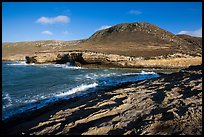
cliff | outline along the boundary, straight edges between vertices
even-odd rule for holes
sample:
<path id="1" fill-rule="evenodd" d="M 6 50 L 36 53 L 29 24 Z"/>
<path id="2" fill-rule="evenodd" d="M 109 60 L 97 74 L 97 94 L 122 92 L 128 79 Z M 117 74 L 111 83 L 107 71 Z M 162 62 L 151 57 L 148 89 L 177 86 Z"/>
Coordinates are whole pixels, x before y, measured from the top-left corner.
<path id="1" fill-rule="evenodd" d="M 64 52 L 58 53 L 60 52 L 48 53 L 39 53 L 29 57 L 28 55 L 26 58 L 26 62 L 29 63 L 43 64 L 44 63 L 53 63 L 62 64 L 68 62 L 70 62 L 72 66 L 73 65 L 83 67 L 116 67 L 133 68 L 137 68 L 141 67 L 146 68 L 178 68 L 187 67 L 191 65 L 198 65 L 202 63 L 202 58 L 200 57 L 195 57 L 184 54 L 178 54 L 180 53 L 165 56 L 161 56 L 153 58 L 134 57 L 117 55 L 115 54 L 109 54 L 90 52 L 75 51 L 71 51 L 69 52 Z"/>

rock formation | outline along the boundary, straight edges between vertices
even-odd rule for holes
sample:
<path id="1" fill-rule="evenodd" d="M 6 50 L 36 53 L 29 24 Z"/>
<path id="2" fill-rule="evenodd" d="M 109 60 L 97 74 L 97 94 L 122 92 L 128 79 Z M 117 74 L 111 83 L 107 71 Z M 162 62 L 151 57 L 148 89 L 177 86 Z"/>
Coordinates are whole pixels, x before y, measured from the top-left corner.
<path id="1" fill-rule="evenodd" d="M 155 58 L 150 58 L 146 59 L 142 57 L 135 57 L 125 56 L 113 54 L 108 54 L 91 52 L 75 51 L 71 51 L 69 52 L 64 52 L 58 53 L 60 52 L 48 53 L 42 53 L 34 54 L 36 55 L 30 57 L 26 56 L 26 62 L 29 63 L 43 64 L 44 63 L 55 63 L 60 64 L 64 63 L 69 62 L 73 65 L 79 66 L 90 67 L 95 64 L 96 65 L 104 67 L 117 67 L 134 68 L 132 67 L 138 68 L 142 67 L 147 68 L 178 68 L 187 67 L 191 65 L 198 65 L 202 63 L 202 58 L 200 57 L 195 57 L 184 54 L 180 54 L 180 53 L 164 56 L 160 56 Z"/>

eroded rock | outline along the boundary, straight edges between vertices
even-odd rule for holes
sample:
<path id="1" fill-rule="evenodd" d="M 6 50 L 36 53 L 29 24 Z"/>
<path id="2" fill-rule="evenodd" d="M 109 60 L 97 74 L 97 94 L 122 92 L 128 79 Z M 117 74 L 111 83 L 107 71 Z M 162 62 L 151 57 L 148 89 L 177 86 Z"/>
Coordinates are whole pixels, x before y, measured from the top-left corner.
<path id="1" fill-rule="evenodd" d="M 169 55 L 165 57 L 153 58 L 146 59 L 139 57 L 132 57 L 113 54 L 107 54 L 92 52 L 91 52 L 69 51 L 71 52 L 66 52 L 58 53 L 60 52 L 46 53 L 39 53 L 35 55 L 30 57 L 26 56 L 26 63 L 37 63 L 35 64 L 52 63 L 63 64 L 68 62 L 72 65 L 86 67 L 91 67 L 91 65 L 99 66 L 104 67 L 117 67 L 132 68 L 136 67 L 142 68 L 140 67 L 147 68 L 180 68 L 187 67 L 191 65 L 198 65 L 202 63 L 202 57 L 193 57 L 188 55 L 182 54 L 181 53 Z"/>

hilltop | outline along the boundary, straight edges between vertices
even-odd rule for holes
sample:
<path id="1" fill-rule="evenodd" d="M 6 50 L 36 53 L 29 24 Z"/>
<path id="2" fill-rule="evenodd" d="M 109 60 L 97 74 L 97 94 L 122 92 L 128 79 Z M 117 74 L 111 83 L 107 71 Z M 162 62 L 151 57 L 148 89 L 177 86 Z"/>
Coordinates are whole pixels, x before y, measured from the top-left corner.
<path id="1" fill-rule="evenodd" d="M 189 36 L 188 35 L 188 39 L 184 38 L 185 37 L 178 36 L 159 27 L 155 25 L 149 23 L 143 22 L 137 22 L 133 23 L 125 23 L 116 25 L 106 29 L 100 30 L 96 32 L 82 43 L 74 48 L 82 50 L 86 50 L 105 53 L 111 54 L 115 54 L 138 57 L 140 56 L 147 57 L 166 55 L 176 53 L 182 53 L 192 55 L 194 56 L 200 53 L 200 46 L 194 45 L 190 40 L 196 38 Z M 195 49 L 199 49 L 196 52 Z"/>

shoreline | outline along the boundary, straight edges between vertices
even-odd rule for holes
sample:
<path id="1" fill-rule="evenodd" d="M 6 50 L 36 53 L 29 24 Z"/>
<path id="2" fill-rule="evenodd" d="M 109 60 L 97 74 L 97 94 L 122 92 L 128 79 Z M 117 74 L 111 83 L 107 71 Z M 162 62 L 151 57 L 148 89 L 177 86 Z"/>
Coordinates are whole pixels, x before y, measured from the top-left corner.
<path id="1" fill-rule="evenodd" d="M 113 86 L 103 89 L 99 89 L 93 92 L 90 92 L 83 95 L 71 97 L 68 99 L 60 100 L 47 105 L 39 109 L 30 111 L 29 112 L 25 112 L 18 114 L 15 115 L 10 117 L 10 118 L 3 120 L 2 121 L 4 125 L 4 128 L 3 133 L 5 134 L 7 133 L 4 133 L 8 126 L 9 128 L 17 125 L 15 123 L 22 124 L 28 120 L 29 120 L 34 117 L 43 117 L 45 116 L 41 116 L 42 112 L 44 115 L 48 115 L 54 112 L 56 112 L 64 108 L 66 108 L 69 106 L 65 106 L 63 105 L 67 104 L 82 100 L 89 100 L 89 98 L 93 98 L 97 96 L 98 95 L 103 94 L 99 92 L 105 92 L 109 91 L 109 92 L 125 86 L 129 86 L 129 85 L 143 81 L 144 80 L 140 80 L 136 82 L 127 82 Z M 162 75 L 166 75 L 167 74 L 159 73 Z M 158 79 L 156 78 L 150 78 L 153 79 Z M 39 122 L 41 121 L 40 119 Z M 45 118 L 41 118 L 43 119 Z M 19 134 L 18 132 L 17 134 Z"/>
<path id="2" fill-rule="evenodd" d="M 169 68 L 151 67 L 121 67 L 115 66 L 115 67 L 111 65 L 102 65 L 90 64 L 86 64 L 88 65 L 78 66 L 71 66 L 70 64 L 70 67 L 79 67 L 87 69 L 107 69 L 105 68 L 110 69 L 121 69 L 136 70 L 149 70 L 153 71 L 152 70 L 157 72 L 158 71 L 164 71 L 164 72 L 167 71 L 173 72 L 177 71 L 181 69 L 185 69 L 186 67 Z M 64 64 L 56 64 L 50 63 L 36 64 L 32 63 L 34 64 L 27 64 L 25 62 L 25 60 L 5 60 L 1 62 L 4 63 L 10 62 L 15 63 L 24 62 L 26 65 L 35 65 L 33 66 L 37 65 L 35 66 L 40 65 L 66 65 Z M 161 73 L 162 74 L 161 75 L 165 73 L 162 72 Z M 22 65 L 24 65 L 23 63 Z M 159 72 L 157 73 L 160 73 L 160 72 Z"/>
<path id="3" fill-rule="evenodd" d="M 165 66 L 161 65 L 163 66 L 156 65 L 152 66 L 138 65 L 140 66 L 122 66 L 124 67 L 116 65 L 104 64 L 87 64 L 81 65 L 83 64 L 78 65 L 78 64 L 74 66 L 76 67 L 91 68 L 101 68 L 118 69 L 116 68 L 121 69 L 159 69 L 157 70 L 162 69 L 173 70 L 184 69 L 190 66 L 198 65 L 202 63 L 202 57 L 200 57 L 201 59 L 201 63 L 199 60 L 199 63 L 195 63 L 191 65 L 183 66 L 172 66 L 174 67 Z M 24 62 L 27 60 L 2 60 L 2 63 L 7 62 L 19 62 L 24 61 Z M 38 65 L 50 64 L 52 65 L 57 63 L 43 63 L 41 64 L 35 64 Z"/>
<path id="4" fill-rule="evenodd" d="M 58 120 L 63 122 L 63 119 L 60 120 L 60 116 L 66 117 L 72 121 L 74 120 L 79 121 L 82 121 L 82 119 L 80 120 L 80 115 L 86 115 L 86 113 L 93 116 L 85 118 L 88 120 L 93 118 L 101 113 L 99 117 L 103 117 L 103 111 L 107 110 L 107 114 L 111 116 L 111 117 L 116 115 L 120 117 L 124 115 L 119 115 L 124 108 L 124 112 L 132 112 L 132 110 L 127 106 L 132 105 L 141 105 L 142 108 L 147 106 L 141 102 L 146 102 L 152 104 L 152 108 L 157 108 L 160 103 L 155 100 L 156 102 L 149 101 L 148 97 L 138 104 L 132 100 L 127 99 L 134 97 L 133 95 L 138 94 L 138 96 L 135 96 L 139 100 L 145 96 L 149 96 L 149 93 L 145 91 L 150 89 L 154 84 L 160 82 L 164 86 L 162 83 L 162 79 L 166 79 L 172 82 L 179 82 L 186 81 L 192 73 L 192 78 L 195 77 L 192 81 L 195 81 L 196 77 L 200 78 L 200 71 L 198 76 L 196 72 L 201 70 L 194 67 L 190 67 L 171 74 L 166 74 L 159 77 L 141 81 L 124 83 L 107 89 L 95 92 L 88 93 L 88 94 L 82 97 L 77 97 L 70 99 L 66 101 L 59 102 L 41 110 L 35 113 L 28 114 L 25 119 L 21 118 L 26 116 L 25 115 L 18 118 L 12 121 L 5 123 L 4 121 L 4 127 L 1 129 L 5 129 L 2 134 L 23 134 L 38 134 L 53 134 L 57 133 L 58 129 L 53 128 L 53 132 L 49 133 L 48 130 L 42 130 L 41 125 L 46 129 L 46 128 L 50 127 L 44 123 L 48 122 L 49 124 L 50 119 L 54 118 L 55 116 Z M 108 130 L 113 130 L 113 126 L 111 129 L 98 130 L 101 129 L 98 126 L 93 129 L 98 131 L 94 134 L 101 134 L 112 133 Z M 63 129 L 67 132 L 71 134 L 75 134 L 74 130 L 68 131 L 70 130 Z M 78 134 L 83 133 L 85 134 L 84 130 L 76 128 L 79 130 Z M 96 114 L 92 112 L 91 108 L 95 108 L 92 110 L 100 110 Z M 132 88 L 136 88 L 138 92 L 131 92 Z M 76 112 L 78 111 L 81 113 L 77 113 L 79 116 L 71 115 Z M 70 127 L 72 130 L 72 124 L 66 120 L 64 122 L 68 124 L 69 123 L 71 124 Z M 165 88 L 163 91 L 157 91 L 158 93 L 167 92 Z M 91 130 L 86 130 L 86 133 L 92 134 Z M 151 85 L 145 88 L 146 83 L 150 83 Z M 131 129 L 130 133 L 135 133 L 135 130 Z M 146 112 L 144 114 L 148 112 L 148 109 L 141 109 Z M 103 109 L 102 104 L 108 106 Z M 180 113 L 176 112 L 172 115 L 175 115 L 174 119 L 176 119 L 176 113 Z M 121 133 L 115 129 L 114 133 Z M 132 126 L 128 126 L 127 129 L 130 130 Z M 122 107 L 124 102 L 127 107 Z M 154 115 L 153 111 L 148 114 Z M 197 92 L 202 96 L 202 92 Z M 120 106 L 120 111 L 116 108 Z M 59 132 L 59 134 L 64 134 L 64 132 Z M 112 108 L 111 104 L 116 106 Z M 67 112 L 72 114 L 70 115 L 67 115 Z M 185 98 L 181 100 L 185 102 Z M 156 87 L 161 87 L 156 84 Z M 142 129 L 141 130 L 137 133 L 141 133 Z M 177 79 L 179 80 L 174 80 L 171 78 Z M 143 89 L 144 87 L 144 91 L 139 91 Z M 156 94 L 155 91 L 151 93 Z M 187 78 L 181 78 L 185 76 Z M 188 86 L 188 83 L 184 84 Z M 179 95 L 175 95 L 176 98 Z M 112 102 L 112 98 L 115 98 Z M 101 122 L 105 122 L 103 119 Z M 202 91 L 202 86 L 200 90 Z M 164 111 L 169 111 L 169 109 Z M 66 114 L 67 116 L 62 116 Z M 106 132 L 106 130 L 109 131 L 110 132 Z M 195 95 L 197 94 L 195 91 Z M 188 93 L 182 94 L 184 95 Z M 116 104 L 113 102 L 117 102 Z M 133 115 L 129 115 L 132 117 Z M 134 119 L 130 119 L 130 121 L 132 120 Z M 157 88 L 154 89 L 157 90 Z M 194 73 L 195 70 L 195 75 Z M 202 75 L 202 70 L 201 73 Z"/>
<path id="5" fill-rule="evenodd" d="M 171 54 L 163 56 L 147 57 L 139 57 L 127 56 L 115 54 L 107 54 L 95 52 L 85 51 L 64 51 L 60 52 L 41 52 L 33 54 L 17 54 L 12 56 L 4 57 L 1 59 L 4 61 L 24 61 L 28 64 L 32 63 L 39 64 L 48 64 L 46 63 L 55 64 L 65 64 L 69 61 L 71 65 L 79 67 L 92 68 L 145 68 L 172 69 L 182 69 L 188 67 L 192 65 L 198 65 L 202 63 L 202 56 L 191 56 L 186 54 L 178 53 Z"/>
<path id="6" fill-rule="evenodd" d="M 67 98 L 69 99 L 64 99 L 58 100 L 54 102 L 52 102 L 49 104 L 39 109 L 32 110 L 28 112 L 23 112 L 19 114 L 14 115 L 9 118 L 2 120 L 2 121 L 6 123 L 10 123 L 11 121 L 15 121 L 21 119 L 21 115 L 25 115 L 22 117 L 28 116 L 28 118 L 32 117 L 33 115 L 37 115 L 45 110 L 50 110 L 54 108 L 52 107 L 55 107 L 61 104 L 69 103 L 73 101 L 80 100 L 80 99 L 85 97 L 90 96 L 97 94 L 100 94 L 100 92 L 104 92 L 113 90 L 124 87 L 125 86 L 127 86 L 133 84 L 138 83 L 144 80 L 137 80 L 139 81 L 134 82 L 136 81 L 130 82 L 126 82 L 115 85 L 102 89 L 98 89 L 94 91 L 82 94 L 83 95 L 77 95 L 73 97 Z M 159 77 L 151 78 L 148 79 L 156 79 L 162 76 L 165 76 L 169 74 L 161 73 L 156 73 L 160 76 Z M 173 73 L 172 71 L 171 73 Z M 146 78 L 145 80 L 147 80 Z"/>

